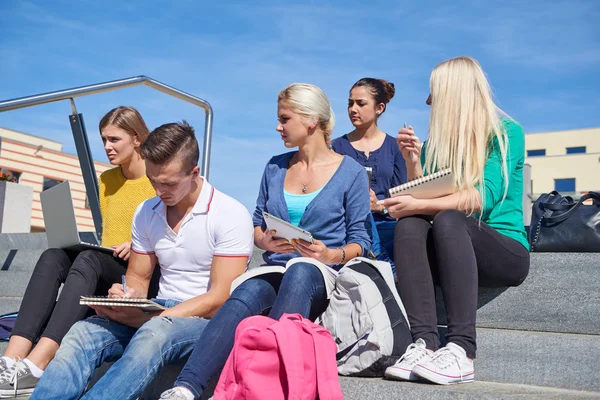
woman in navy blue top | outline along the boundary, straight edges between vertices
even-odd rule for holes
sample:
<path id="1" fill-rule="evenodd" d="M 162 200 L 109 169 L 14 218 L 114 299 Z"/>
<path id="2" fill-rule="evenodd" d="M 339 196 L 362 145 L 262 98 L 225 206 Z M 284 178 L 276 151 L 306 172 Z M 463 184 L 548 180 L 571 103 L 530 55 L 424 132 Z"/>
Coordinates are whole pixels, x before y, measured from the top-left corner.
<path id="1" fill-rule="evenodd" d="M 294 84 L 280 92 L 278 100 L 278 123 L 277 128 L 285 147 L 299 149 L 273 157 L 266 166 L 261 183 L 254 218 L 254 244 L 265 251 L 264 258 L 269 265 L 288 265 L 285 275 L 265 274 L 246 280 L 238 286 L 209 322 L 184 368 L 175 383 L 175 388 L 164 393 L 162 399 L 175 399 L 178 394 L 185 394 L 186 398 L 199 398 L 212 376 L 222 369 L 233 346 L 236 327 L 244 318 L 268 312 L 270 317 L 278 319 L 285 313 L 300 313 L 303 317 L 314 319 L 323 312 L 328 304 L 329 288 L 318 265 L 336 270 L 356 256 L 367 255 L 370 249 L 370 215 L 367 172 L 350 157 L 340 155 L 329 149 L 329 137 L 334 125 L 334 117 L 328 99 L 320 89 L 313 85 Z M 276 232 L 266 230 L 263 211 L 292 223 L 296 220 L 300 227 L 311 232 L 315 240 L 313 244 L 295 240 L 292 246 L 286 239 L 278 239 Z M 306 201 L 298 200 L 298 196 L 305 196 Z"/>
<path id="2" fill-rule="evenodd" d="M 376 202 L 389 197 L 388 190 L 405 182 L 407 178 L 405 161 L 400 152 L 396 140 L 379 129 L 377 125 L 378 118 L 385 112 L 387 103 L 393 98 L 395 91 L 394 84 L 381 79 L 363 78 L 356 82 L 351 88 L 348 102 L 348 115 L 355 129 L 349 133 L 332 141 L 332 147 L 337 153 L 350 156 L 363 166 L 371 168 L 370 191 L 370 205 L 376 228 L 373 233 L 373 251 L 378 259 L 390 262 L 395 273 L 394 265 L 392 259 L 393 255 L 394 229 L 396 220 L 389 215 L 386 208 Z"/>

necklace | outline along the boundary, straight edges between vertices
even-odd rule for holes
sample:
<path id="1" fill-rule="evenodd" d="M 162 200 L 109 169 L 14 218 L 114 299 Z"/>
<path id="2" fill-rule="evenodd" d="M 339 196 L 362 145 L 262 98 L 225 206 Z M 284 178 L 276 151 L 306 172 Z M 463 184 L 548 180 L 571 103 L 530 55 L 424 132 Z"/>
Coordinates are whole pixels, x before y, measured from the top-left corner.
<path id="1" fill-rule="evenodd" d="M 320 166 L 314 173 L 313 177 L 305 184 L 299 176 L 298 178 L 302 185 L 302 193 L 306 193 L 307 189 L 307 186 L 313 181 L 316 176 L 316 175 L 320 170 Z"/>

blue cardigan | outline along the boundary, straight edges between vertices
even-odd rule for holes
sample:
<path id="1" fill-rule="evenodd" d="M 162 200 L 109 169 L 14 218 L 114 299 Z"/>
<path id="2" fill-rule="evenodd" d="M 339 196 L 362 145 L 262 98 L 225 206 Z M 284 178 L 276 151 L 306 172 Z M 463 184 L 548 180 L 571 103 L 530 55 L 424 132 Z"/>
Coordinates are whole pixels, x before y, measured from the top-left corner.
<path id="1" fill-rule="evenodd" d="M 320 240 L 329 248 L 338 248 L 354 242 L 362 247 L 362 256 L 367 256 L 371 246 L 370 232 L 371 228 L 369 217 L 370 211 L 370 202 L 368 188 L 368 177 L 363 167 L 349 157 L 345 156 L 340 165 L 329 181 L 324 185 L 321 191 L 308 205 L 298 226 L 312 233 L 314 238 Z M 290 222 L 288 208 L 284 198 L 283 188 L 285 176 L 291 159 L 295 152 L 290 152 L 273 157 L 267 164 L 264 171 L 259 191 L 256 208 L 253 215 L 254 226 L 260 226 L 266 228 L 262 212 L 265 211 L 286 221 Z M 283 265 L 291 259 L 300 256 L 296 253 L 281 253 L 265 252 L 263 256 L 265 262 L 270 265 Z M 342 266 L 332 266 L 338 269 Z"/>

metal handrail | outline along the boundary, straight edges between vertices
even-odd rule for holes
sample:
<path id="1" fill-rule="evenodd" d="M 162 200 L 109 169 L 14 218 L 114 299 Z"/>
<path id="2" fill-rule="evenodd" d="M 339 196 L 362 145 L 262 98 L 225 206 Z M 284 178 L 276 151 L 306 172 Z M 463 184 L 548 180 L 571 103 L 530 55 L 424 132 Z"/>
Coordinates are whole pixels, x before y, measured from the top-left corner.
<path id="1" fill-rule="evenodd" d="M 143 75 L 140 76 L 84 86 L 68 89 L 35 95 L 12 99 L 4 101 L 0 101 L 0 112 L 13 110 L 35 106 L 48 103 L 76 98 L 139 85 L 144 85 L 205 109 L 204 141 L 203 139 L 203 155 L 201 167 L 203 176 L 207 179 L 209 174 L 210 156 L 212 141 L 212 133 L 213 111 L 211 106 L 207 101 L 167 85 Z"/>

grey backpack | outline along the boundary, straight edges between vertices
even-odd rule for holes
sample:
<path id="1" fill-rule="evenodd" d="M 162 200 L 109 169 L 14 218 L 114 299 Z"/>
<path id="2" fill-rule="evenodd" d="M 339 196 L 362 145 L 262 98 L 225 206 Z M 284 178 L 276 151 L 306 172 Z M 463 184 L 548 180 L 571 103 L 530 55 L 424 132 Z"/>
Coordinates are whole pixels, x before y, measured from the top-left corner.
<path id="1" fill-rule="evenodd" d="M 383 376 L 385 369 L 396 361 L 412 342 L 410 328 L 405 311 L 395 286 L 392 271 L 389 263 L 359 257 L 351 260 L 340 270 L 327 310 L 321 316 L 321 322 L 330 332 L 338 347 L 337 358 L 338 374 L 350 376 Z"/>

